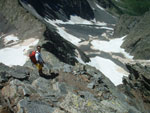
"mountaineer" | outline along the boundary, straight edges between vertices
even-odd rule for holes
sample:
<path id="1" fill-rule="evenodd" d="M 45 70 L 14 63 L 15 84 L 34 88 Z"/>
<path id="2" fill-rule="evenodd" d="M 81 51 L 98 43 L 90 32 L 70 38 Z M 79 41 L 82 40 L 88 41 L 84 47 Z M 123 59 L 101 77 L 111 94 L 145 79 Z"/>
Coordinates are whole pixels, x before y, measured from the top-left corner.
<path id="1" fill-rule="evenodd" d="M 31 62 L 36 65 L 37 69 L 38 69 L 39 75 L 43 75 L 42 68 L 43 67 L 45 63 L 43 59 L 42 60 L 41 51 L 41 46 L 37 46 L 37 50 L 36 51 L 32 51 L 29 55 Z"/>

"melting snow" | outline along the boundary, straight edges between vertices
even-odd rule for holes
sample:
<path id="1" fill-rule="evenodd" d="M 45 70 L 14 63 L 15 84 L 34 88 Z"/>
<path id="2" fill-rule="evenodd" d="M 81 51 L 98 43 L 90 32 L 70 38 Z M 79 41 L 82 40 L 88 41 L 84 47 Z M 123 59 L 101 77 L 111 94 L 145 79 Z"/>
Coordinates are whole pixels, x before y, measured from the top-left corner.
<path id="1" fill-rule="evenodd" d="M 105 59 L 97 56 L 95 58 L 91 58 L 91 62 L 87 63 L 88 64 L 95 67 L 95 68 L 99 70 L 106 76 L 116 85 L 122 84 L 122 77 L 124 76 L 128 76 L 128 72 L 127 72 L 123 69 L 110 60 L 109 59 Z"/>
<path id="2" fill-rule="evenodd" d="M 37 45 L 38 41 L 39 43 L 39 39 L 38 39 L 30 38 L 32 39 L 28 39 L 21 43 L 11 47 L 3 48 L 5 49 L 0 49 L 0 62 L 5 64 L 6 65 L 10 66 L 10 67 L 14 65 L 18 65 L 23 66 L 26 62 L 28 60 L 28 56 L 26 54 L 27 52 L 30 48 L 30 46 L 34 46 Z"/>

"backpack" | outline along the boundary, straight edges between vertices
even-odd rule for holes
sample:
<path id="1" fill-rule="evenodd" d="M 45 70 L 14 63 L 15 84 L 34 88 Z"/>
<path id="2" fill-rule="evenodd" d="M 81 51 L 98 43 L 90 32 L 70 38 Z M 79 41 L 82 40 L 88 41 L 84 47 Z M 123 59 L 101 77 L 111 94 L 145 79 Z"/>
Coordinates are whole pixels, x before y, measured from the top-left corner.
<path id="1" fill-rule="evenodd" d="M 36 52 L 37 51 L 31 51 L 29 55 L 29 57 L 32 63 L 35 64 L 37 63 L 35 56 Z"/>

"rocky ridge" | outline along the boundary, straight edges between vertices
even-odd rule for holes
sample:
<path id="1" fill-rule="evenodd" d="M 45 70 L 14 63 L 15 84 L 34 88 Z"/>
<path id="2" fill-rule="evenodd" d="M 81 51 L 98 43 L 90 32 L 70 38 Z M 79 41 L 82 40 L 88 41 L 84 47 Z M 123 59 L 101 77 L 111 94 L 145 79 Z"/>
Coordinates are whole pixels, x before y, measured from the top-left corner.
<path id="1" fill-rule="evenodd" d="M 110 82 L 110 80 L 97 70 L 87 65 L 83 65 L 79 64 L 73 67 L 69 67 L 64 70 L 65 65 L 59 71 L 55 69 L 55 73 L 51 73 L 51 75 L 47 74 L 41 77 L 38 75 L 37 71 L 30 68 L 21 67 L 17 66 L 17 67 L 10 68 L 2 64 L 0 64 L 2 68 L 0 69 L 1 76 L 0 80 L 1 86 L 1 97 L 2 97 L 0 110 L 2 111 L 7 107 L 9 111 L 17 113 L 23 113 L 21 112 L 32 113 L 44 113 L 48 112 L 53 113 L 78 113 L 76 112 L 87 113 L 93 112 L 96 113 L 109 113 L 111 112 L 124 113 L 132 111 L 133 112 L 140 113 L 140 108 L 144 106 L 141 105 L 136 108 L 127 103 L 132 99 L 121 92 Z M 8 106 L 2 102 L 3 100 Z M 133 101 L 132 104 L 136 104 Z M 19 74 L 20 76 L 16 76 Z"/>

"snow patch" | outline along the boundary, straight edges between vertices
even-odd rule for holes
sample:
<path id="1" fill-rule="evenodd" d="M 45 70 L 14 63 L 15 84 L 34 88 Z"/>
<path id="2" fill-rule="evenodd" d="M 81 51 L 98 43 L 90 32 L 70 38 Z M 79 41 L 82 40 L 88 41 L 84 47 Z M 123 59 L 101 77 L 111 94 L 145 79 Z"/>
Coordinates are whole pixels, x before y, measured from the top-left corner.
<path id="1" fill-rule="evenodd" d="M 30 49 L 30 46 L 34 46 L 37 45 L 38 41 L 39 43 L 39 39 L 30 38 L 30 39 L 25 40 L 21 43 L 11 47 L 3 48 L 5 49 L 0 49 L 0 62 L 5 64 L 6 65 L 11 67 L 15 65 L 18 65 L 23 66 L 26 62 L 28 60 L 28 56 L 26 55 L 28 50 Z"/>
<path id="2" fill-rule="evenodd" d="M 110 60 L 109 59 L 105 59 L 101 57 L 96 56 L 96 57 L 90 59 L 92 60 L 88 63 L 87 64 L 92 66 L 99 70 L 113 82 L 116 86 L 120 84 L 122 84 L 122 78 L 123 76 L 127 76 L 130 74 L 124 70 L 124 69 L 120 67 Z"/>
<path id="3" fill-rule="evenodd" d="M 109 40 L 111 41 L 106 41 L 94 40 L 91 42 L 92 46 L 92 48 L 98 50 L 106 52 L 120 53 L 124 54 L 125 57 L 131 59 L 133 59 L 133 56 L 131 56 L 127 53 L 125 51 L 122 47 L 121 49 L 121 46 L 124 40 L 123 39 L 127 36 L 123 36 L 125 37 Z"/>
<path id="4" fill-rule="evenodd" d="M 4 38 L 4 43 L 5 45 L 9 43 L 11 41 L 13 42 L 10 44 L 13 44 L 17 43 L 18 39 L 19 41 L 18 37 L 13 34 L 12 34 L 10 35 L 9 35 L 5 37 Z"/>

